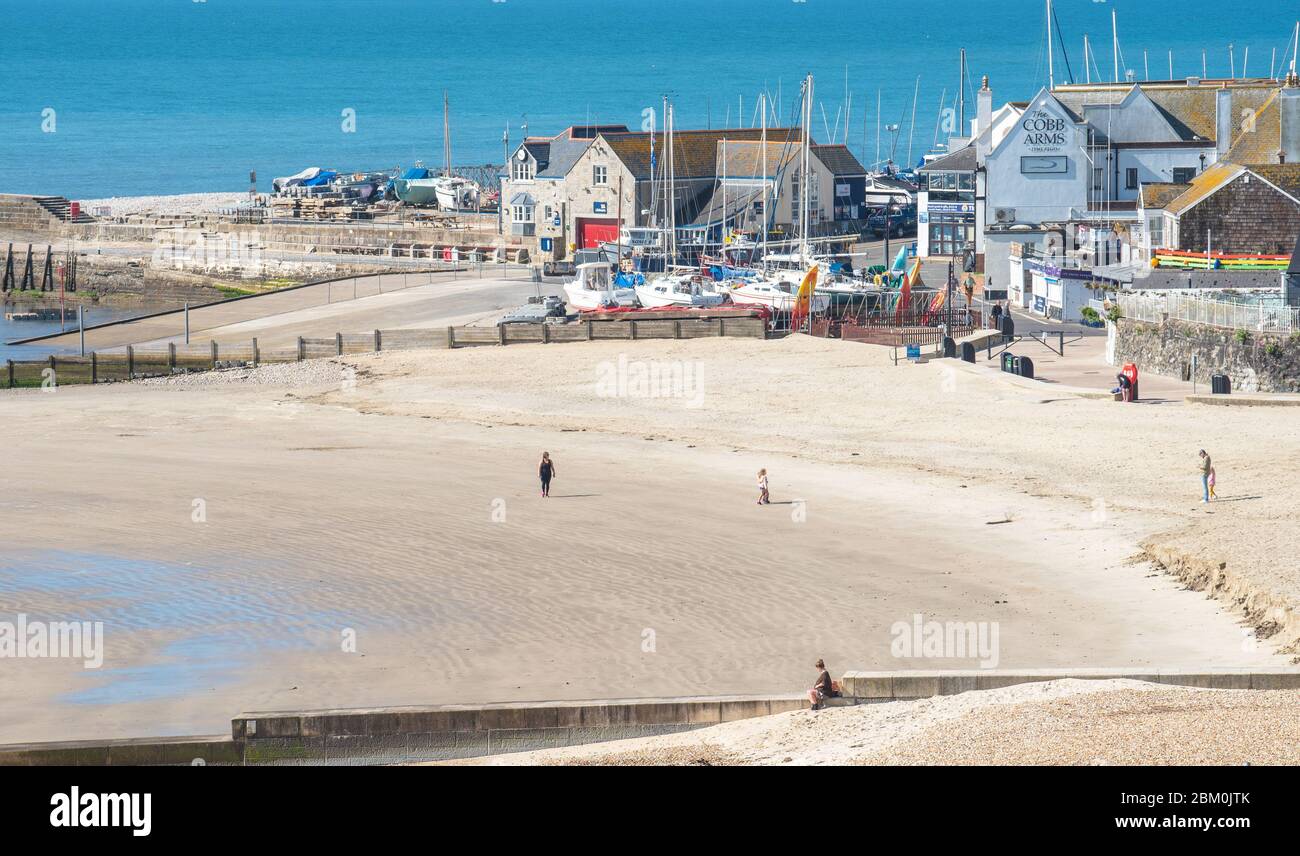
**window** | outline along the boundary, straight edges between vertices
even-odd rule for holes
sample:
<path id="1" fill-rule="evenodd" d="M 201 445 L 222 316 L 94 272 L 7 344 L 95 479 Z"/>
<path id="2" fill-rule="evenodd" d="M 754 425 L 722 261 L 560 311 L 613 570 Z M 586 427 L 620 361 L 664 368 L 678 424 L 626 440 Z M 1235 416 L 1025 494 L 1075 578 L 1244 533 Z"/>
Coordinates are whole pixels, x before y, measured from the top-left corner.
<path id="1" fill-rule="evenodd" d="M 513 221 L 517 223 L 533 222 L 534 206 L 528 205 L 512 205 L 513 213 Z"/>
<path id="2" fill-rule="evenodd" d="M 531 181 L 535 176 L 535 162 L 521 150 L 520 154 L 525 154 L 525 158 L 521 160 L 517 155 L 511 162 L 511 179 L 514 181 Z"/>
<path id="3" fill-rule="evenodd" d="M 593 168 L 593 184 L 598 185 L 603 185 L 607 184 L 607 167 L 602 165 L 595 165 Z"/>
<path id="4" fill-rule="evenodd" d="M 1173 183 L 1178 184 L 1190 184 L 1194 178 L 1196 173 L 1196 169 L 1192 167 L 1177 167 L 1172 170 L 1173 176 Z"/>
<path id="5" fill-rule="evenodd" d="M 1138 187 L 1138 168 L 1126 168 L 1126 188 L 1130 190 L 1136 190 Z"/>
<path id="6" fill-rule="evenodd" d="M 544 208 L 545 214 L 545 219 L 548 223 L 553 219 L 553 210 L 552 206 L 548 205 Z"/>
<path id="7" fill-rule="evenodd" d="M 1148 241 L 1151 248 L 1160 248 L 1164 247 L 1163 223 L 1164 221 L 1163 213 L 1159 213 L 1149 218 L 1148 223 Z"/>

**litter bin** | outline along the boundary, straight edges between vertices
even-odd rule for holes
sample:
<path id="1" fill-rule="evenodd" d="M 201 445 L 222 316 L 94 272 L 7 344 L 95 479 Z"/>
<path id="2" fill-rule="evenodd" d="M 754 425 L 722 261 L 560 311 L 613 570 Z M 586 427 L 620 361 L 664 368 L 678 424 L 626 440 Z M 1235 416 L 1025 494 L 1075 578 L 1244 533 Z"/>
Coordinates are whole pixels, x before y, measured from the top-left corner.
<path id="1" fill-rule="evenodd" d="M 1225 395 L 1231 393 L 1231 385 L 1229 376 L 1220 373 L 1212 375 L 1211 379 L 1212 393 Z"/>
<path id="2" fill-rule="evenodd" d="M 1027 357 L 1021 357 L 1017 359 L 1017 373 L 1023 377 L 1032 379 L 1034 376 L 1034 367 L 1031 358 Z"/>
<path id="3" fill-rule="evenodd" d="M 976 353 L 974 345 L 968 341 L 961 344 L 961 360 L 971 363 L 976 363 Z"/>
<path id="4" fill-rule="evenodd" d="M 955 340 L 950 336 L 945 336 L 943 339 L 943 354 L 944 358 L 954 358 L 957 356 L 957 352 Z"/>
<path id="5" fill-rule="evenodd" d="M 1001 370 L 1010 373 L 1015 373 L 1015 365 L 1016 357 L 1012 354 L 1004 352 L 1002 355 L 1001 364 Z"/>

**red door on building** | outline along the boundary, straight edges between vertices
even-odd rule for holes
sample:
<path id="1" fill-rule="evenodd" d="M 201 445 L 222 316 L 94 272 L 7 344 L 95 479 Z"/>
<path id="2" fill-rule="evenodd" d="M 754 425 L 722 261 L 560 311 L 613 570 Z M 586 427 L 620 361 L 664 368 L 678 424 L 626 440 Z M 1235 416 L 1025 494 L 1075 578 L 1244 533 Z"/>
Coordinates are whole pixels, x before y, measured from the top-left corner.
<path id="1" fill-rule="evenodd" d="M 616 243 L 619 235 L 618 219 L 599 219 L 579 218 L 577 222 L 577 242 L 579 247 L 584 249 L 593 248 L 599 248 L 601 242 Z"/>

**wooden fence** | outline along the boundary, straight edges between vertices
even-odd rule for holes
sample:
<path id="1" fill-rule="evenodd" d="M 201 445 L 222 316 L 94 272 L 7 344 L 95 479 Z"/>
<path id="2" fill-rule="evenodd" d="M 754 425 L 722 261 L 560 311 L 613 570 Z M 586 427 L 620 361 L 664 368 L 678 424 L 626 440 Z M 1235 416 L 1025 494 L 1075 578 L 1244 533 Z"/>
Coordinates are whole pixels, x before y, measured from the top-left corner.
<path id="1" fill-rule="evenodd" d="M 705 319 L 604 320 L 557 324 L 503 324 L 492 327 L 455 327 L 385 330 L 356 334 L 337 333 L 331 338 L 298 338 L 295 347 L 269 349 L 260 347 L 256 338 L 244 343 L 171 344 L 149 348 L 126 347 L 124 351 L 94 352 L 86 356 L 56 356 L 34 361 L 6 361 L 6 387 L 13 388 L 111 382 L 184 373 L 385 351 L 606 340 L 685 339 L 709 337 L 765 338 L 766 322 L 760 317 L 718 317 Z"/>

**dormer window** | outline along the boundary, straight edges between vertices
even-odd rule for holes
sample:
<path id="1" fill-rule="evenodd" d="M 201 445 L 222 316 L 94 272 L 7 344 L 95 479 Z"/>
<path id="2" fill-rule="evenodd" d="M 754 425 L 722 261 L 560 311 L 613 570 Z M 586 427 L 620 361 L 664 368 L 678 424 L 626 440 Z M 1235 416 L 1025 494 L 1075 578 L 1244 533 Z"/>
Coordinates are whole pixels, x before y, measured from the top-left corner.
<path id="1" fill-rule="evenodd" d="M 536 163 L 529 155 L 526 149 L 520 148 L 511 163 L 511 181 L 530 181 L 535 178 L 536 170 Z"/>

